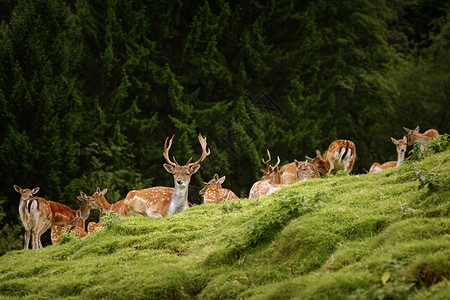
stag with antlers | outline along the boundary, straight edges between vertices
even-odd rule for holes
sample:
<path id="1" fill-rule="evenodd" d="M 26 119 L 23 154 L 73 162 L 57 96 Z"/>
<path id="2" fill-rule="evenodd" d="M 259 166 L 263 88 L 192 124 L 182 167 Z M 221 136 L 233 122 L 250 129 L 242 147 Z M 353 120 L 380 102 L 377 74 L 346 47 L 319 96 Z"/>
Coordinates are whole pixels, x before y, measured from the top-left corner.
<path id="1" fill-rule="evenodd" d="M 142 215 L 156 218 L 166 216 L 185 211 L 188 207 L 188 187 L 190 182 L 191 176 L 199 170 L 201 162 L 210 154 L 210 149 L 206 150 L 207 142 L 200 133 L 198 139 L 202 149 L 202 155 L 198 161 L 191 163 L 192 158 L 184 165 L 179 165 L 174 156 L 172 162 L 169 157 L 169 151 L 171 147 L 174 136 L 173 135 L 168 144 L 168 138 L 166 138 L 164 146 L 164 151 L 163 155 L 167 163 L 163 164 L 166 171 L 173 174 L 175 188 L 163 187 L 155 187 L 139 190 L 134 190 L 129 192 L 126 197 L 123 206 L 120 211 L 121 215 L 125 216 L 134 215 Z"/>

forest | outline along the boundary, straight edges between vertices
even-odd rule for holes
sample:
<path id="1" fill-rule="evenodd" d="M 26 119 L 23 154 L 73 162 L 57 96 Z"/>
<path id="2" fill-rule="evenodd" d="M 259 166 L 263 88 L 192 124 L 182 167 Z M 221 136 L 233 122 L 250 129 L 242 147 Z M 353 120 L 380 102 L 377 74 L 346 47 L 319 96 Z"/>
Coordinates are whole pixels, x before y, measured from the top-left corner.
<path id="1" fill-rule="evenodd" d="M 450 49 L 450 7 L 446 0 L 341 0 L 223 1 L 53 0 L 0 0 L 0 241 L 0 255 L 23 246 L 23 231 L 18 214 L 19 195 L 12 189 L 15 184 L 25 188 L 40 187 L 39 196 L 77 208 L 80 190 L 90 194 L 98 187 L 107 188 L 110 203 L 123 199 L 129 190 L 155 186 L 173 186 L 173 177 L 163 169 L 163 148 L 166 137 L 175 136 L 171 152 L 182 164 L 192 157 L 195 161 L 202 153 L 197 140 L 198 132 L 207 138 L 211 154 L 192 178 L 189 194 L 191 204 L 203 202 L 197 191 L 216 173 L 227 178 L 223 186 L 246 198 L 251 186 L 261 177 L 262 159 L 268 149 L 284 163 L 314 155 L 316 149 L 325 150 L 335 139 L 350 139 L 356 144 L 357 158 L 352 174 L 365 174 L 373 163 L 394 160 L 397 154 L 390 138 L 400 139 L 406 133 L 403 128 L 435 129 L 442 133 L 449 133 Z"/>

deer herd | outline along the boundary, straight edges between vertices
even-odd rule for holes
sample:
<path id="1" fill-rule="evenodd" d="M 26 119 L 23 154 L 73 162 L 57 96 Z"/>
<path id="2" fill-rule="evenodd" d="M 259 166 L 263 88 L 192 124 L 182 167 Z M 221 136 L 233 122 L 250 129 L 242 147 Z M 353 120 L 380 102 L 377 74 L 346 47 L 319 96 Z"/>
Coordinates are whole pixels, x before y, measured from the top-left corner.
<path id="1" fill-rule="evenodd" d="M 42 248 L 41 236 L 47 229 L 51 228 L 51 239 L 53 244 L 58 243 L 62 238 L 63 232 L 71 233 L 79 237 L 85 237 L 88 233 L 92 233 L 105 224 L 92 222 L 88 224 L 86 234 L 85 227 L 85 222 L 89 216 L 91 209 L 99 210 L 101 218 L 108 212 L 114 212 L 124 216 L 143 216 L 158 218 L 185 211 L 189 207 L 188 196 L 188 189 L 191 178 L 200 168 L 200 163 L 210 154 L 206 140 L 200 133 L 198 139 L 202 149 L 201 157 L 195 162 L 191 162 L 192 158 L 184 165 L 179 165 L 175 158 L 170 159 L 169 154 L 174 136 L 165 140 L 163 156 L 167 162 L 163 165 L 166 171 L 173 175 L 174 187 L 165 187 L 161 186 L 129 191 L 125 198 L 113 204 L 108 203 L 105 196 L 107 189 L 102 190 L 98 187 L 91 197 L 82 192 L 77 198 L 81 203 L 78 210 L 74 210 L 65 205 L 36 196 L 39 190 L 39 186 L 33 189 L 23 189 L 14 184 L 14 188 L 20 195 L 19 210 L 20 218 L 25 229 L 24 240 L 24 248 L 28 250 L 31 237 L 32 249 Z M 274 166 L 270 166 L 271 154 L 267 149 L 268 160 L 261 159 L 265 167 L 261 180 L 254 183 L 249 193 L 249 198 L 256 199 L 266 196 L 277 190 L 294 183 L 317 178 L 321 178 L 321 174 L 335 173 L 342 170 L 350 174 L 356 159 L 356 146 L 351 140 L 336 140 L 330 144 L 324 155 L 317 149 L 315 158 L 306 157 L 305 161 L 294 161 L 279 168 L 280 160 L 277 156 L 277 162 Z M 405 158 L 407 145 L 411 146 L 415 141 L 419 141 L 422 148 L 430 141 L 438 138 L 439 134 L 436 130 L 431 129 L 419 134 L 419 126 L 413 130 L 404 128 L 408 135 L 398 140 L 391 138 L 392 142 L 396 145 L 397 155 L 397 160 L 380 164 L 376 162 L 371 166 L 369 174 L 400 166 Z M 228 200 L 233 200 L 238 198 L 231 190 L 222 188 L 225 178 L 215 174 L 199 193 L 203 196 L 204 204 L 216 204 Z"/>

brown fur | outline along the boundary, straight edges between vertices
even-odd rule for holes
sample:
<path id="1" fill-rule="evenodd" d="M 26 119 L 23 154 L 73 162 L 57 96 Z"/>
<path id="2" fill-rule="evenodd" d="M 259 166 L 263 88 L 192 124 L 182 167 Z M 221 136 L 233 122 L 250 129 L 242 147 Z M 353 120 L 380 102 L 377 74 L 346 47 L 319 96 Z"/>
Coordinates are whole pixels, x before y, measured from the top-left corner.
<path id="1" fill-rule="evenodd" d="M 380 164 L 376 162 L 372 165 L 369 171 L 369 174 L 371 174 L 379 172 L 390 168 L 397 167 L 403 162 L 405 155 L 407 147 L 407 139 L 405 135 L 402 139 L 396 140 L 393 138 L 391 138 L 392 142 L 396 145 L 397 157 L 397 161 L 393 161 L 387 162 L 383 164 Z"/>
<path id="2" fill-rule="evenodd" d="M 198 139 L 202 149 L 202 154 L 199 160 L 190 164 L 191 159 L 184 165 L 179 165 L 174 158 L 174 163 L 169 158 L 169 150 L 172 144 L 173 135 L 168 144 L 168 137 L 164 145 L 164 157 L 167 163 L 163 165 L 166 170 L 173 175 L 175 188 L 163 187 L 155 187 L 139 190 L 134 190 L 129 192 L 126 197 L 123 205 L 120 211 L 121 215 L 127 216 L 130 215 L 142 215 L 157 218 L 185 211 L 189 207 L 188 200 L 188 187 L 190 182 L 191 176 L 197 172 L 200 167 L 200 163 L 210 154 L 210 150 L 206 151 L 207 140 L 199 134 Z"/>
<path id="3" fill-rule="evenodd" d="M 54 225 L 65 226 L 74 224 L 77 220 L 77 211 L 70 208 L 65 205 L 55 202 L 46 200 L 40 197 L 35 197 L 29 200 L 32 201 L 30 205 L 30 212 L 29 212 L 31 228 L 33 229 L 32 240 L 32 248 L 35 249 L 42 248 L 42 244 L 40 238 L 43 233 L 49 228 Z M 91 208 L 96 208 L 94 200 L 82 193 L 83 196 L 77 198 L 82 202 L 79 210 L 82 221 L 81 225 L 84 227 L 84 223 L 88 216 Z"/>
<path id="4" fill-rule="evenodd" d="M 407 133 L 407 135 L 408 145 L 411 146 L 415 141 L 419 141 L 422 146 L 422 150 L 424 145 L 425 146 L 428 142 L 432 140 L 436 140 L 439 136 L 439 135 L 438 131 L 434 129 L 430 129 L 424 132 L 423 134 L 419 133 L 420 127 L 418 126 L 413 130 L 403 127 Z"/>
<path id="5" fill-rule="evenodd" d="M 317 157 L 313 158 L 306 157 L 306 159 L 316 166 L 319 171 L 324 174 L 330 173 L 334 173 L 340 170 L 344 170 L 349 173 L 350 173 L 353 167 L 354 163 L 356 159 L 356 148 L 355 144 L 351 141 L 347 140 L 336 140 L 330 144 L 324 156 L 322 158 L 320 151 L 316 150 Z"/>
<path id="6" fill-rule="evenodd" d="M 238 198 L 231 190 L 222 188 L 222 184 L 225 180 L 225 176 L 220 178 L 216 173 L 211 180 L 207 184 L 205 181 L 205 187 L 198 193 L 204 196 L 204 204 L 216 204 L 221 202 L 225 200 L 233 200 Z"/>

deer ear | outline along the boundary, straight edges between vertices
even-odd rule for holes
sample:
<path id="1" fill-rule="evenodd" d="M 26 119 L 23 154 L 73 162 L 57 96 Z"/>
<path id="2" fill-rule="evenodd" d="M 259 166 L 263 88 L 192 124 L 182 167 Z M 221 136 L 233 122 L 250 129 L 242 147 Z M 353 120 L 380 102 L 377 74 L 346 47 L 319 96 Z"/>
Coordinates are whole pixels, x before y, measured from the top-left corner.
<path id="1" fill-rule="evenodd" d="M 219 181 L 220 184 L 223 184 L 226 178 L 226 176 L 224 176 L 220 178 Z"/>
<path id="2" fill-rule="evenodd" d="M 16 192 L 21 193 L 22 189 L 23 188 L 18 187 L 20 186 L 15 185 L 13 186 L 16 191 Z"/>
<path id="3" fill-rule="evenodd" d="M 77 210 L 76 215 L 77 218 L 81 218 L 81 210 Z"/>
<path id="4" fill-rule="evenodd" d="M 107 193 L 108 189 L 106 188 L 102 191 L 100 192 L 104 195 Z"/>
<path id="5" fill-rule="evenodd" d="M 214 181 L 215 180 L 218 181 L 219 179 L 219 177 L 217 173 L 213 176 Z"/>
<path id="6" fill-rule="evenodd" d="M 98 187 L 97 186 L 96 193 L 100 194 L 101 193 L 101 189 Z"/>
<path id="7" fill-rule="evenodd" d="M 199 169 L 200 168 L 200 164 L 196 164 L 198 165 L 194 165 L 190 167 L 189 166 L 190 172 L 191 174 L 195 174 Z"/>
<path id="8" fill-rule="evenodd" d="M 418 125 L 414 131 L 419 132 L 420 130 L 420 126 Z"/>
<path id="9" fill-rule="evenodd" d="M 32 190 L 32 194 L 34 194 L 39 193 L 37 192 L 41 189 L 38 187 L 37 187 Z"/>
<path id="10" fill-rule="evenodd" d="M 396 140 L 395 139 L 391 137 L 391 140 L 394 144 L 398 141 Z"/>
<path id="11" fill-rule="evenodd" d="M 174 166 L 173 166 L 169 164 L 164 163 L 163 165 L 167 172 L 171 173 L 172 175 L 174 171 Z"/>
<path id="12" fill-rule="evenodd" d="M 317 149 L 316 151 L 316 155 L 319 157 L 321 157 L 321 153 L 320 150 Z"/>
<path id="13" fill-rule="evenodd" d="M 403 139 L 406 143 L 407 141 L 407 137 L 405 136 L 403 136 Z"/>
<path id="14" fill-rule="evenodd" d="M 77 196 L 77 198 L 79 201 L 83 201 L 83 197 L 79 196 Z"/>
<path id="15" fill-rule="evenodd" d="M 403 127 L 406 132 L 409 133 L 412 131 L 413 130 L 411 130 L 407 128 Z"/>

